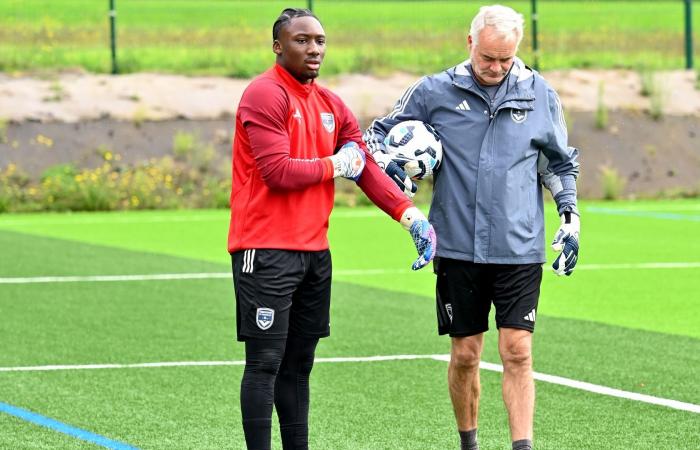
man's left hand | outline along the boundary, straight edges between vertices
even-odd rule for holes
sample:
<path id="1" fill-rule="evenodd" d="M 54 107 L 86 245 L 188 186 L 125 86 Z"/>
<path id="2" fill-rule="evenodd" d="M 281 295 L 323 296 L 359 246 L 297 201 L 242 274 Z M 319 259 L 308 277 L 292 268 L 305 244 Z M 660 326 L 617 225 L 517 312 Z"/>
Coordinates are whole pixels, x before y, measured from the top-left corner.
<path id="1" fill-rule="evenodd" d="M 570 212 L 565 212 L 561 216 L 561 223 L 560 227 L 556 233 L 552 245 L 552 249 L 561 253 L 557 257 L 552 265 L 554 272 L 560 276 L 565 275 L 570 276 L 573 271 L 578 259 L 580 226 L 580 219 L 578 215 Z"/>

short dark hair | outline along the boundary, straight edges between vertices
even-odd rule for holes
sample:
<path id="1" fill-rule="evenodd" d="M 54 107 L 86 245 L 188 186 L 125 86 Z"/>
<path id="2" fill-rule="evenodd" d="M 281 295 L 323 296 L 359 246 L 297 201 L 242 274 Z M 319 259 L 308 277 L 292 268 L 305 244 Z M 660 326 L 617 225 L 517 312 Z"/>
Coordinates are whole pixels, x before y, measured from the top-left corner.
<path id="1" fill-rule="evenodd" d="M 280 30 L 290 22 L 292 18 L 305 17 L 312 17 L 321 23 L 320 21 L 313 13 L 313 12 L 307 9 L 297 8 L 287 8 L 282 11 L 280 15 L 275 22 L 273 26 L 272 33 L 273 41 L 278 39 Z"/>

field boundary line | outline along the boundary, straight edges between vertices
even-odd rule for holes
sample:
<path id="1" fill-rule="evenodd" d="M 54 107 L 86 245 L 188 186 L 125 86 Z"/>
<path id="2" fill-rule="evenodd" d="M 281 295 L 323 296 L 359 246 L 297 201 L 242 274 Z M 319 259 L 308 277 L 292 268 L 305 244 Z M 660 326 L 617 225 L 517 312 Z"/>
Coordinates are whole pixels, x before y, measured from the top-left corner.
<path id="1" fill-rule="evenodd" d="M 183 280 L 232 278 L 231 272 L 203 272 L 201 273 L 171 273 L 149 274 L 114 275 L 63 276 L 10 277 L 0 277 L 0 284 L 22 284 L 45 283 L 78 282 L 109 282 Z M 700 262 L 650 262 L 648 263 L 621 263 L 599 264 L 583 264 L 577 265 L 576 270 L 611 270 L 642 269 L 667 269 L 700 268 Z M 409 269 L 338 269 L 333 272 L 333 276 L 363 276 L 397 274 L 408 274 L 414 272 Z"/>
<path id="2" fill-rule="evenodd" d="M 79 428 L 74 427 L 34 412 L 5 403 L 0 402 L 0 413 L 4 413 L 34 424 L 51 429 L 51 430 L 74 437 L 83 441 L 89 442 L 103 447 L 115 450 L 137 450 L 137 448 L 105 437 Z"/>
<path id="3" fill-rule="evenodd" d="M 700 405 L 612 388 L 605 386 L 544 373 L 534 372 L 534 379 L 540 381 L 598 394 L 656 405 L 689 412 L 700 414 Z M 74 370 L 122 369 L 149 368 L 182 367 L 197 366 L 201 367 L 222 366 L 244 366 L 246 361 L 175 361 L 173 362 L 161 362 L 122 364 L 55 365 L 12 367 L 0 367 L 0 372 L 36 372 Z M 336 357 L 316 358 L 314 363 L 378 362 L 402 360 L 432 360 L 446 362 L 450 360 L 450 355 L 434 355 L 382 355 L 358 357 Z M 496 372 L 503 372 L 502 365 L 481 361 L 480 369 Z"/>

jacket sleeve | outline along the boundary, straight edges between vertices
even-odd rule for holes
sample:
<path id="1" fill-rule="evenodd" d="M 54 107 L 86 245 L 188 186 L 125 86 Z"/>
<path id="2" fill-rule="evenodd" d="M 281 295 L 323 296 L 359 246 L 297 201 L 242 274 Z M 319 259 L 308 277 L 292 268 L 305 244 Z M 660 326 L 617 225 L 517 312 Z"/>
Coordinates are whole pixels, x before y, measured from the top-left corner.
<path id="1" fill-rule="evenodd" d="M 337 107 L 341 112 L 341 124 L 338 136 L 337 148 L 350 141 L 356 142 L 366 152 L 366 164 L 357 184 L 372 202 L 395 220 L 399 221 L 404 211 L 414 205 L 401 191 L 397 186 L 382 170 L 369 152 L 362 139 L 362 133 L 355 117 L 349 109 L 339 98 L 334 97 Z"/>
<path id="2" fill-rule="evenodd" d="M 328 160 L 316 158 L 312 159 L 299 159 L 290 157 L 290 139 L 287 128 L 287 121 L 289 109 L 289 101 L 281 86 L 274 83 L 257 83 L 249 87 L 244 94 L 238 109 L 238 113 L 249 137 L 251 150 L 257 167 L 265 184 L 272 190 L 300 190 L 332 178 L 333 172 L 332 166 Z"/>
<path id="3" fill-rule="evenodd" d="M 568 135 L 561 102 L 556 92 L 548 86 L 547 91 L 547 139 L 545 144 L 541 149 L 538 158 L 538 171 L 543 185 L 551 192 L 560 215 L 567 211 L 579 214 L 577 207 L 577 195 L 576 180 L 579 173 L 578 152 L 576 148 L 567 146 Z"/>
<path id="4" fill-rule="evenodd" d="M 408 120 L 419 120 L 424 122 L 428 122 L 424 99 L 425 83 L 427 78 L 423 77 L 406 90 L 402 96 L 396 103 L 393 109 L 387 116 L 375 119 L 366 130 L 363 136 L 365 142 L 370 153 L 382 152 L 386 153 L 386 149 L 384 143 L 384 139 L 393 126 L 400 122 Z"/>

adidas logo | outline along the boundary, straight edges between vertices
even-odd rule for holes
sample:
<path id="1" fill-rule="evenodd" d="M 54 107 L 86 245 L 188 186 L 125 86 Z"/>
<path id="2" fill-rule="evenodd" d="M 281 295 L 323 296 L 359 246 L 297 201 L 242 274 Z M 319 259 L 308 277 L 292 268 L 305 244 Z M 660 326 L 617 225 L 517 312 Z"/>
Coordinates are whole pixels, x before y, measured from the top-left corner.
<path id="1" fill-rule="evenodd" d="M 470 107 L 468 103 L 465 98 L 461 103 L 457 105 L 455 109 L 461 110 L 464 111 L 470 111 Z"/>
<path id="2" fill-rule="evenodd" d="M 535 321 L 536 312 L 535 309 L 532 309 L 527 315 L 523 317 L 524 320 L 529 321 L 534 323 Z"/>

